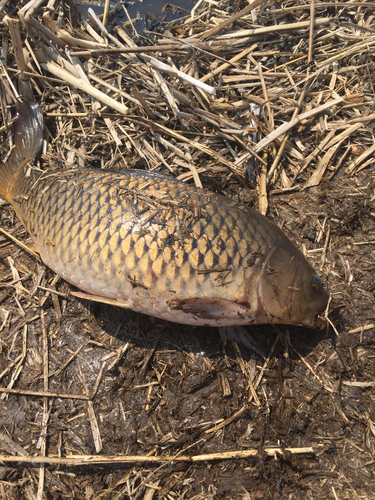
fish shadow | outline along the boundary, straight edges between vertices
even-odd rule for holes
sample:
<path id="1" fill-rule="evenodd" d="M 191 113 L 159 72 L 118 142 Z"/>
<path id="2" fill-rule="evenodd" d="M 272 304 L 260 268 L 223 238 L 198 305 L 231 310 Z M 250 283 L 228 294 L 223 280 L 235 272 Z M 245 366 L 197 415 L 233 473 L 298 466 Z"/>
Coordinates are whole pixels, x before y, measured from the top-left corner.
<path id="1" fill-rule="evenodd" d="M 142 349 L 157 348 L 158 351 L 166 351 L 173 350 L 195 354 L 202 353 L 206 356 L 213 359 L 227 355 L 232 358 L 237 357 L 231 341 L 223 343 L 218 328 L 184 325 L 170 322 L 128 310 L 104 304 L 91 302 L 84 299 L 76 299 L 84 307 L 89 309 L 90 313 L 92 332 L 94 338 L 104 332 L 122 342 L 129 342 Z M 271 353 L 271 357 L 282 358 L 287 353 L 290 359 L 298 359 L 309 355 L 321 342 L 333 339 L 332 330 L 317 331 L 303 327 L 280 325 L 253 325 L 245 327 L 250 341 L 254 341 L 255 351 L 238 343 L 242 358 L 247 362 L 254 355 L 261 360 L 260 352 L 266 357 Z"/>

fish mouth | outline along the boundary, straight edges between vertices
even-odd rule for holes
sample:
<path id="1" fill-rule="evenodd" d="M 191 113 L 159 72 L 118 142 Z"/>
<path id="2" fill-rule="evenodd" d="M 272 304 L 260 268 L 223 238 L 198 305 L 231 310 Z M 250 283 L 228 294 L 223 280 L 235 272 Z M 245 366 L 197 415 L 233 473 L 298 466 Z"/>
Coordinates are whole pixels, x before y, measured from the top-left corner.
<path id="1" fill-rule="evenodd" d="M 315 319 L 314 324 L 315 328 L 320 331 L 327 330 L 328 332 L 328 322 L 326 318 L 320 315 L 317 315 Z"/>
<path id="2" fill-rule="evenodd" d="M 328 330 L 328 323 L 327 319 L 319 314 L 317 314 L 313 320 L 309 320 L 305 321 L 302 322 L 302 326 L 303 326 L 314 329 L 320 331 Z"/>

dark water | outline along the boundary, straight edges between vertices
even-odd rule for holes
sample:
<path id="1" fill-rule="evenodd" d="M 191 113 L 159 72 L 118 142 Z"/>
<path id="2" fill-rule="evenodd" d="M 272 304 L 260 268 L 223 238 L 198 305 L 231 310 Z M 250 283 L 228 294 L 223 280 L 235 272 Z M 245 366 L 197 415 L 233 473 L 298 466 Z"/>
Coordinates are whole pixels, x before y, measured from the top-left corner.
<path id="1" fill-rule="evenodd" d="M 110 10 L 116 9 L 116 17 L 108 23 L 110 29 L 112 23 L 120 25 L 128 21 L 124 8 L 125 7 L 129 15 L 132 20 L 140 16 L 140 20 L 133 25 L 140 35 L 145 30 L 157 31 L 164 24 L 183 17 L 189 15 L 197 0 L 173 0 L 173 3 L 170 3 L 165 0 L 133 0 L 135 1 L 117 2 L 111 3 Z M 104 1 L 96 3 L 84 3 L 80 4 L 85 19 L 89 18 L 87 12 L 90 6 L 99 16 L 104 10 Z"/>

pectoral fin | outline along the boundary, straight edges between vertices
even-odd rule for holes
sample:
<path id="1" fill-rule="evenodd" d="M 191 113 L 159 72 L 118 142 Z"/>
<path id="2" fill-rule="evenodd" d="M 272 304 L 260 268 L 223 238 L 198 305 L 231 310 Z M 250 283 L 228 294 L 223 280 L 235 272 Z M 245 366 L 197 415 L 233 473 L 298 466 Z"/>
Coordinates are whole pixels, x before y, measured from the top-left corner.
<path id="1" fill-rule="evenodd" d="M 105 298 L 98 296 L 81 292 L 71 292 L 71 295 L 75 296 L 75 297 L 88 300 L 102 303 L 119 307 L 124 308 L 130 308 L 130 305 L 126 302 L 121 302 L 114 299 Z"/>
<path id="2" fill-rule="evenodd" d="M 230 340 L 241 344 L 252 350 L 259 355 L 265 360 L 265 355 L 260 349 L 246 328 L 242 326 L 227 326 L 225 327 L 219 327 L 219 330 L 222 341 L 226 341 Z"/>
<path id="3" fill-rule="evenodd" d="M 249 312 L 249 309 L 232 301 L 221 299 L 199 298 L 188 298 L 186 299 L 174 299 L 169 302 L 169 307 L 173 310 L 178 310 L 198 316 L 200 318 L 209 320 L 220 319 L 240 319 L 245 314 Z"/>

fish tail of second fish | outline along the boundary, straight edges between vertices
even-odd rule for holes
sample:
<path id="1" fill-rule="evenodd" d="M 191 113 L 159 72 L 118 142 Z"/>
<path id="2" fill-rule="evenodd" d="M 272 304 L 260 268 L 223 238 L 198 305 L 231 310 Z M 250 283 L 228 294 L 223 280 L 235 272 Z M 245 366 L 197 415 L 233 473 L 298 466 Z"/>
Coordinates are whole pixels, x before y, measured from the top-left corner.
<path id="1" fill-rule="evenodd" d="M 30 103 L 22 100 L 17 106 L 18 114 L 12 126 L 13 138 L 13 148 L 6 162 L 0 164 L 0 196 L 11 203 L 12 189 L 19 175 L 23 175 L 26 166 L 34 161 L 41 149 L 43 141 L 43 115 L 39 104 L 35 102 Z"/>

